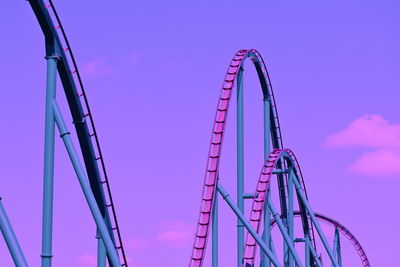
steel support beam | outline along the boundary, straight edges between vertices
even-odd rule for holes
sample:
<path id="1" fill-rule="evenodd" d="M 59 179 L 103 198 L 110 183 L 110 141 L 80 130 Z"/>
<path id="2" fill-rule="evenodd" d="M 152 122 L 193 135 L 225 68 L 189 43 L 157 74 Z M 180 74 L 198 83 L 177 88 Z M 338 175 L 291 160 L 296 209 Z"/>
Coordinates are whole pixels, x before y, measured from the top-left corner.
<path id="1" fill-rule="evenodd" d="M 106 249 L 104 245 L 103 241 L 99 233 L 98 233 L 96 237 L 98 240 L 98 248 L 97 263 L 97 267 L 106 267 L 106 256 L 107 254 Z"/>
<path id="2" fill-rule="evenodd" d="M 240 67 L 237 77 L 237 205 L 242 214 L 244 211 L 244 197 L 243 199 L 244 191 L 244 103 L 243 80 L 243 67 Z M 242 265 L 244 246 L 244 228 L 243 224 L 239 218 L 237 221 L 237 266 L 239 267 Z"/>
<path id="3" fill-rule="evenodd" d="M 270 101 L 268 98 L 264 98 L 263 104 L 264 138 L 264 161 L 266 160 L 270 152 L 271 135 L 270 130 L 271 132 L 270 121 Z M 268 203 L 270 195 L 270 190 L 268 190 L 267 195 L 267 200 L 264 205 L 264 224 L 262 236 L 262 239 L 269 247 L 271 250 L 271 229 L 270 225 L 271 221 L 270 212 L 269 213 Z M 265 255 L 263 251 L 260 251 L 260 267 L 270 267 L 271 265 L 269 258 Z"/>
<path id="4" fill-rule="evenodd" d="M 45 120 L 45 140 L 44 163 L 44 173 L 43 196 L 42 239 L 41 266 L 44 267 L 51 267 L 52 253 L 52 242 L 53 220 L 53 194 L 54 172 L 54 136 L 55 126 L 52 103 L 56 96 L 56 85 L 57 65 L 58 57 L 54 55 L 46 57 L 47 61 L 46 99 Z"/>
<path id="5" fill-rule="evenodd" d="M 340 266 L 336 260 L 331 249 L 327 240 L 324 234 L 310 205 L 306 197 L 296 176 L 293 176 L 293 181 L 297 191 L 297 194 L 307 211 L 317 231 L 326 250 L 329 256 L 334 267 L 340 267 Z"/>
<path id="6" fill-rule="evenodd" d="M 340 242 L 340 233 L 338 228 L 335 228 L 334 238 L 333 253 L 338 262 L 339 266 L 342 267 L 341 249 Z"/>
<path id="7" fill-rule="evenodd" d="M 315 260 L 315 262 L 317 265 L 317 267 L 323 267 L 322 262 L 320 260 L 316 251 L 312 245 L 310 240 L 309 237 L 306 237 L 305 242 L 306 242 L 306 246 L 309 250 L 309 252 L 310 250 L 313 257 L 313 260 Z M 311 264 L 310 261 L 309 264 Z M 306 258 L 307 260 L 307 255 Z M 309 259 L 309 256 L 308 257 Z"/>
<path id="8" fill-rule="evenodd" d="M 27 267 L 28 265 L 25 258 L 21 248 L 19 244 L 15 234 L 11 226 L 11 224 L 6 213 L 0 198 L 0 229 L 4 238 L 11 255 L 15 265 L 18 267 Z"/>
<path id="9" fill-rule="evenodd" d="M 288 233 L 289 237 L 292 242 L 293 245 L 294 243 L 294 203 L 293 184 L 293 178 L 292 171 L 290 171 L 288 179 L 288 185 L 287 183 L 288 189 Z M 289 255 L 289 267 L 294 267 L 294 259 L 292 255 Z"/>
<path id="10" fill-rule="evenodd" d="M 310 249 L 309 245 L 310 243 L 309 238 L 307 235 L 304 240 L 305 252 L 305 267 L 311 267 L 310 264 Z"/>
<path id="11" fill-rule="evenodd" d="M 213 211 L 212 214 L 212 267 L 218 267 L 218 194 L 215 194 Z"/>
<path id="12" fill-rule="evenodd" d="M 294 243 L 293 239 L 291 239 L 288 233 L 287 229 L 281 219 L 279 214 L 275 208 L 272 202 L 273 201 L 268 201 L 269 209 L 270 207 L 273 216 L 279 228 L 289 252 L 290 252 L 292 256 L 298 267 L 303 267 L 303 265 L 294 247 Z"/>
<path id="13" fill-rule="evenodd" d="M 89 184 L 87 175 L 79 159 L 78 155 L 74 146 L 69 132 L 68 131 L 60 110 L 56 101 L 53 99 L 53 108 L 55 120 L 57 125 L 62 139 L 64 143 L 72 163 L 80 184 L 83 192 L 88 204 L 96 224 L 99 232 L 107 252 L 108 258 L 110 262 L 114 267 L 121 266 L 119 258 L 115 247 L 111 238 L 107 227 L 101 213 Z"/>
<path id="14" fill-rule="evenodd" d="M 254 229 L 235 203 L 234 203 L 232 199 L 225 189 L 224 189 L 220 183 L 218 183 L 217 187 L 218 191 L 233 211 L 244 226 L 262 249 L 263 251 L 271 261 L 274 265 L 276 267 L 282 267 L 282 265 L 278 262 L 277 258 L 273 255 L 273 253 L 263 241 L 256 231 Z"/>

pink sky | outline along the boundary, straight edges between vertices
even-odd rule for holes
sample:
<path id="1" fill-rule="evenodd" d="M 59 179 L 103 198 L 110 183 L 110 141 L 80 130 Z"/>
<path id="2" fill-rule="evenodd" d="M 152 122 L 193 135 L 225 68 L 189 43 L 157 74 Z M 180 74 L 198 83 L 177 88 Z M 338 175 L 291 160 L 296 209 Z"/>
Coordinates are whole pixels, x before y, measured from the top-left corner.
<path id="1" fill-rule="evenodd" d="M 400 237 L 399 220 L 396 203 L 400 200 L 397 190 L 400 186 L 400 117 L 398 113 L 400 57 L 400 4 L 395 1 L 338 1 L 327 3 L 318 1 L 274 3 L 257 0 L 246 6 L 238 1 L 121 1 L 117 4 L 98 1 L 55 1 L 83 75 L 103 150 L 123 236 L 131 267 L 174 267 L 188 265 L 199 204 L 210 133 L 220 86 L 230 59 L 239 48 L 255 48 L 264 56 L 271 76 L 282 126 L 284 144 L 295 152 L 302 167 L 313 208 L 338 220 L 351 230 L 363 245 L 373 266 L 392 266 Z M 0 135 L 1 197 L 30 265 L 39 266 L 40 245 L 44 126 L 45 74 L 44 45 L 42 32 L 27 2 L 6 0 L 0 10 L 0 32 L 2 42 L 0 52 L 0 83 L 3 89 L 0 101 L 0 111 L 3 126 Z M 62 143 L 57 138 L 56 147 L 54 245 L 54 266 L 93 266 L 93 258 L 96 254 L 95 227 Z M 245 78 L 246 102 L 246 190 L 252 193 L 262 162 L 261 92 L 256 82 L 254 71 L 246 64 Z M 225 205 L 221 209 L 221 248 L 221 267 L 233 266 L 235 220 Z M 223 155 L 222 180 L 226 188 L 234 195 L 234 128 L 232 112 Z M 0 266 L 12 266 L 4 242 L 0 242 Z M 71 121 L 60 86 L 57 94 L 67 121 Z M 349 262 L 347 266 L 358 266 Z"/>

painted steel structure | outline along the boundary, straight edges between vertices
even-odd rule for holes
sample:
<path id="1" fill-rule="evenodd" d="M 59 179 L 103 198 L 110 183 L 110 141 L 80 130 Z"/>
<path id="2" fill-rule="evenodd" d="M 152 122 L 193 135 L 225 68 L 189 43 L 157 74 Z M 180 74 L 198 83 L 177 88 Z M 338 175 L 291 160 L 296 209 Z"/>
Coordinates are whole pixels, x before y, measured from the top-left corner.
<path id="1" fill-rule="evenodd" d="M 45 42 L 47 66 L 45 123 L 45 142 L 43 198 L 42 242 L 41 267 L 52 267 L 53 199 L 54 163 L 54 151 L 55 127 L 57 126 L 91 212 L 97 227 L 98 257 L 97 267 L 105 267 L 107 264 L 112 267 L 127 266 L 127 262 L 121 236 L 104 161 L 93 118 L 80 74 L 64 29 L 52 1 L 46 3 L 41 0 L 28 0 L 43 32 Z M 0 201 L 0 228 L 4 237 L 15 265 L 19 267 L 24 267 L 28 265 L 3 207 Z M 80 152 L 83 158 L 83 164 L 79 157 L 79 153 L 72 141 L 61 111 L 58 106 L 56 98 L 56 84 L 57 74 L 59 75 L 67 100 L 78 139 Z"/>
<path id="2" fill-rule="evenodd" d="M 309 202 L 302 173 L 297 160 L 292 151 L 283 147 L 277 110 L 270 80 L 264 61 L 256 50 L 239 50 L 231 61 L 223 83 L 215 117 L 203 189 L 199 219 L 189 266 L 203 266 L 208 237 L 212 234 L 212 267 L 218 267 L 218 197 L 219 193 L 237 217 L 237 266 L 255 266 L 257 262 L 257 247 L 261 248 L 259 265 L 263 267 L 277 266 L 288 267 L 300 267 L 323 266 L 316 245 L 316 237 L 321 241 L 328 256 L 330 264 L 335 267 L 343 267 L 341 254 L 340 233 L 348 238 L 357 251 L 364 267 L 370 266 L 367 256 L 357 239 L 340 223 L 330 218 L 314 212 Z M 52 267 L 54 154 L 55 127 L 57 127 L 68 154 L 97 227 L 98 257 L 97 267 L 113 266 L 127 266 L 126 258 L 104 161 L 93 118 L 80 74 L 64 29 L 52 1 L 46 3 L 41 0 L 28 0 L 43 32 L 45 39 L 47 69 L 46 92 L 44 169 L 43 192 L 43 213 L 41 267 Z M 244 63 L 245 59 L 251 59 L 258 74 L 263 94 L 264 128 L 264 162 L 254 194 L 244 192 L 245 177 L 244 164 L 244 88 L 243 83 Z M 236 118 L 237 124 L 237 177 L 236 204 L 219 179 L 219 167 L 228 112 L 233 90 L 237 86 L 236 102 L 237 106 Z M 16 267 L 24 267 L 28 265 L 0 199 L 0 228 Z M 79 151 L 74 145 L 56 98 L 56 83 L 58 73 L 68 102 L 79 144 Z M 271 231 L 276 224 L 284 240 L 282 262 L 277 258 Z M 319 220 L 332 225 L 335 229 L 333 245 L 329 243 L 319 224 Z M 275 177 L 277 181 L 279 200 L 279 210 L 275 206 L 271 197 L 271 183 Z M 301 217 L 303 236 L 296 238 L 294 228 L 294 217 Z M 251 210 L 249 217 L 244 216 L 246 199 L 252 201 Z M 296 241 L 304 243 L 304 250 L 301 255 L 295 245 Z M 296 195 L 299 211 L 295 210 Z M 83 163 L 80 159 L 79 153 L 83 154 Z"/>
<path id="3" fill-rule="evenodd" d="M 322 243 L 323 249 L 329 257 L 323 260 L 335 267 L 346 266 L 342 262 L 340 240 L 340 233 L 346 236 L 350 240 L 360 257 L 362 266 L 366 267 L 370 266 L 367 256 L 354 235 L 338 222 L 330 218 L 314 212 L 309 202 L 303 176 L 298 162 L 293 152 L 283 146 L 282 138 L 278 114 L 270 80 L 265 64 L 260 54 L 255 49 L 238 51 L 229 64 L 227 72 L 222 85 L 213 126 L 201 199 L 200 210 L 189 267 L 203 267 L 208 238 L 212 235 L 212 266 L 217 267 L 219 263 L 218 248 L 218 194 L 222 197 L 237 217 L 237 266 L 286 267 L 306 267 L 323 266 L 322 259 L 317 248 L 317 241 Z M 251 60 L 257 73 L 263 95 L 264 137 L 264 162 L 254 193 L 244 193 L 245 174 L 244 167 L 244 90 L 243 82 L 244 63 L 247 59 Z M 237 174 L 236 183 L 236 203 L 222 185 L 221 175 L 219 171 L 228 113 L 231 100 L 236 97 Z M 283 241 L 282 248 L 283 254 L 281 258 L 277 257 L 271 228 L 277 225 Z M 320 220 L 335 227 L 334 242 L 330 245 L 320 225 Z M 276 181 L 277 187 L 277 193 L 279 201 L 279 210 L 275 206 L 271 198 L 272 190 L 271 183 Z M 295 217 L 301 217 L 301 237 L 295 237 Z M 244 216 L 246 198 L 252 202 L 249 217 Z M 260 260 L 256 256 L 258 246 L 260 250 Z M 294 246 L 299 242 L 303 242 L 303 246 Z M 232 93 L 236 86 L 236 96 Z M 299 210 L 295 211 L 296 201 Z M 303 247 L 303 251 L 299 251 L 299 247 Z"/>

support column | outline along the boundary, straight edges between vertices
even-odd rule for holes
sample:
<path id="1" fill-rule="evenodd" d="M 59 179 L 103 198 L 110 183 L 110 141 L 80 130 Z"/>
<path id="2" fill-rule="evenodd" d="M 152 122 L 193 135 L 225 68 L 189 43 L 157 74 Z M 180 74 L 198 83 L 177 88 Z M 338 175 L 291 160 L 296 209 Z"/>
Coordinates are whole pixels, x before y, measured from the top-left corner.
<path id="1" fill-rule="evenodd" d="M 103 241 L 99 233 L 97 233 L 96 237 L 98 240 L 98 248 L 97 267 L 106 267 L 106 249 L 104 245 Z"/>
<path id="2" fill-rule="evenodd" d="M 218 193 L 215 194 L 214 205 L 212 215 L 212 267 L 218 267 Z"/>
<path id="3" fill-rule="evenodd" d="M 90 187 L 87 175 L 81 162 L 80 161 L 78 154 L 73 144 L 72 140 L 68 131 L 60 110 L 56 101 L 53 99 L 53 108 L 55 120 L 57 124 L 61 137 L 67 150 L 69 156 L 72 163 L 80 184 L 83 192 L 88 204 L 97 227 L 98 231 L 103 242 L 107 252 L 108 258 L 113 267 L 120 267 L 121 265 L 117 252 L 110 235 L 107 227 L 100 211 L 93 193 Z"/>
<path id="4" fill-rule="evenodd" d="M 337 260 L 340 267 L 342 266 L 341 252 L 340 239 L 340 233 L 338 228 L 336 226 L 335 230 L 334 237 L 333 254 L 334 256 Z"/>
<path id="5" fill-rule="evenodd" d="M 310 249 L 309 245 L 310 243 L 308 234 L 307 236 L 306 234 L 304 243 L 305 249 L 305 267 L 311 267 L 310 260 Z"/>
<path id="6" fill-rule="evenodd" d="M 243 85 L 243 67 L 240 67 L 239 72 L 237 78 L 237 205 L 239 210 L 244 214 L 244 201 L 243 197 L 244 193 L 244 108 Z M 243 224 L 239 218 L 237 221 L 237 265 L 238 267 L 242 266 L 243 255 L 244 249 L 244 228 Z"/>
<path id="7" fill-rule="evenodd" d="M 264 157 L 263 161 L 266 160 L 270 152 L 270 145 L 271 139 L 270 134 L 270 100 L 264 96 L 263 106 L 264 120 Z M 262 239 L 268 246 L 271 250 L 271 226 L 270 228 L 271 220 L 270 213 L 268 203 L 270 196 L 270 190 L 268 190 L 265 204 L 264 205 L 264 228 L 262 235 Z M 260 248 L 260 267 L 271 267 L 271 263 L 268 257 L 267 258 L 265 254 Z"/>
<path id="8" fill-rule="evenodd" d="M 52 102 L 55 98 L 56 94 L 56 85 L 57 63 L 58 57 L 53 55 L 46 57 L 47 61 L 47 70 L 46 93 L 45 127 L 45 141 L 44 164 L 44 174 L 43 197 L 42 240 L 41 265 L 43 267 L 51 267 L 52 253 L 53 204 L 53 192 L 54 170 L 54 118 L 52 106 Z"/>
<path id="9" fill-rule="evenodd" d="M 1 201 L 1 197 L 0 199 L 0 229 L 2 233 L 8 248 L 13 259 L 14 263 L 17 267 L 26 267 L 28 266 L 25 258 L 22 251 L 11 225 Z"/>
<path id="10" fill-rule="evenodd" d="M 288 232 L 291 243 L 294 247 L 294 205 L 293 196 L 294 198 L 293 191 L 293 173 L 292 175 L 293 170 L 289 172 L 288 176 Z M 292 255 L 289 255 L 289 267 L 294 267 L 294 260 Z"/>

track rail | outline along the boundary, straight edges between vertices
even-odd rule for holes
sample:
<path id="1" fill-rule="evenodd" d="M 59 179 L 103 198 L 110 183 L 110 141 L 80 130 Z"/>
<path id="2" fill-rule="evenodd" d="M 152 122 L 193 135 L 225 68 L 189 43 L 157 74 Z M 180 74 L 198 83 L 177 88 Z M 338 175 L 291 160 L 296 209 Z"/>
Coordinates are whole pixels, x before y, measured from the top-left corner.
<path id="1" fill-rule="evenodd" d="M 204 259 L 210 224 L 211 213 L 213 208 L 219 171 L 219 166 L 223 143 L 224 134 L 230 102 L 240 68 L 243 66 L 245 59 L 250 58 L 255 66 L 260 81 L 261 87 L 263 91 L 264 99 L 271 101 L 270 109 L 271 118 L 270 122 L 271 126 L 271 133 L 272 145 L 274 149 L 282 149 L 283 145 L 282 137 L 276 104 L 268 72 L 265 64 L 261 56 L 257 50 L 252 49 L 250 50 L 240 50 L 234 55 L 228 67 L 220 93 L 211 136 L 211 143 L 209 149 L 201 201 L 199 216 L 191 258 L 189 266 L 201 266 Z M 301 181 L 304 188 L 304 181 Z"/>
<path id="2" fill-rule="evenodd" d="M 58 71 L 60 75 L 71 111 L 76 129 L 89 179 L 90 184 L 97 202 L 109 228 L 110 234 L 120 258 L 121 266 L 127 266 L 127 262 L 119 225 L 116 214 L 114 202 L 112 197 L 110 185 L 100 144 L 93 117 L 80 73 L 64 28 L 52 0 L 46 4 L 41 0 L 29 0 L 32 7 L 45 35 L 47 56 L 55 55 L 59 57 Z M 71 69 L 69 63 L 72 63 L 73 69 Z M 102 172 L 99 171 L 99 165 L 101 166 Z M 89 124 L 86 122 L 89 117 Z"/>
<path id="3" fill-rule="evenodd" d="M 329 217 L 319 213 L 315 213 L 316 218 L 321 221 L 336 228 L 349 240 L 356 250 L 364 267 L 370 267 L 370 264 L 366 254 L 360 243 L 352 233 L 344 226 L 339 222 Z M 271 222 L 271 227 L 275 226 L 277 221 L 273 220 Z M 299 211 L 295 211 L 294 214 L 296 216 L 300 216 L 301 212 Z"/>
<path id="4" fill-rule="evenodd" d="M 290 150 L 286 149 L 274 149 L 269 155 L 264 164 L 262 169 L 257 183 L 256 190 L 254 196 L 249 219 L 251 225 L 257 233 L 259 233 L 263 214 L 265 205 L 266 194 L 269 189 L 270 182 L 273 175 L 273 171 L 277 168 L 280 161 L 283 155 L 288 155 L 293 154 Z M 245 243 L 244 256 L 244 265 L 249 266 L 254 266 L 254 263 L 257 249 L 257 244 L 254 238 L 247 232 Z"/>
<path id="5" fill-rule="evenodd" d="M 265 201 L 265 196 L 269 188 L 270 181 L 272 176 L 272 171 L 277 168 L 280 168 L 279 164 L 283 164 L 280 161 L 283 155 L 289 157 L 294 165 L 294 169 L 297 173 L 303 191 L 306 195 L 306 190 L 303 176 L 299 165 L 297 159 L 292 151 L 288 149 L 274 149 L 269 155 L 266 160 L 261 171 L 256 188 L 256 191 L 254 195 L 250 216 L 250 223 L 257 233 L 260 231 L 260 227 L 263 211 L 264 213 Z M 257 244 L 251 235 L 247 234 L 245 244 L 244 259 L 244 263 L 248 264 L 252 266 L 254 265 Z M 314 231 L 308 215 L 304 216 L 305 212 L 304 206 L 299 201 L 299 205 L 302 210 L 300 212 L 303 222 L 303 227 L 306 226 L 304 230 L 310 232 L 310 238 L 315 248 L 315 242 Z"/>
<path id="6" fill-rule="evenodd" d="M 264 211 L 266 197 L 266 193 L 269 189 L 270 182 L 273 175 L 273 170 L 276 168 L 279 161 L 283 156 L 289 157 L 293 166 L 289 166 L 294 168 L 300 180 L 304 180 L 298 175 L 302 175 L 299 169 L 299 164 L 295 155 L 290 149 L 276 149 L 270 153 L 270 154 L 266 160 L 261 171 L 257 185 L 250 214 L 250 222 L 252 226 L 258 233 L 259 231 L 262 215 Z M 340 223 L 333 219 L 318 213 L 315 213 L 316 217 L 320 220 L 333 226 L 339 229 L 339 231 L 347 237 L 356 250 L 364 267 L 370 267 L 368 259 L 364 250 L 359 242 L 351 232 Z M 244 262 L 253 267 L 256 253 L 257 244 L 254 239 L 250 234 L 247 234 L 245 243 Z M 304 213 L 301 211 L 297 211 L 293 213 L 296 216 L 300 216 Z M 277 222 L 273 219 L 271 222 L 271 228 Z"/>

